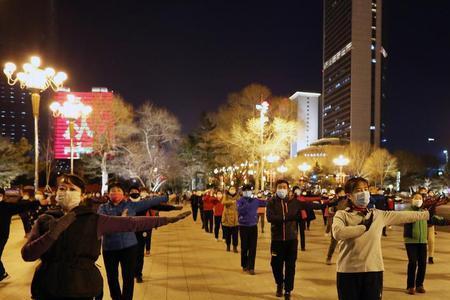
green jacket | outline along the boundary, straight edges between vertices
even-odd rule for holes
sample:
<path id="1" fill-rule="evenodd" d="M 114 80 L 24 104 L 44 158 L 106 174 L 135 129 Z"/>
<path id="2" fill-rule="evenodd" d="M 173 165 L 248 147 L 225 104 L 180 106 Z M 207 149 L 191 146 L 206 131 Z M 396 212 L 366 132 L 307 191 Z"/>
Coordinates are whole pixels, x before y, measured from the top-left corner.
<path id="1" fill-rule="evenodd" d="M 404 225 L 404 242 L 407 244 L 413 243 L 418 244 L 427 244 L 428 230 L 428 224 L 432 225 L 436 225 L 440 226 L 449 225 L 449 221 L 440 216 L 434 215 L 429 221 L 423 220 L 417 221 L 413 223 L 409 223 Z M 417 211 L 423 211 L 422 209 L 414 207 L 408 210 Z"/>

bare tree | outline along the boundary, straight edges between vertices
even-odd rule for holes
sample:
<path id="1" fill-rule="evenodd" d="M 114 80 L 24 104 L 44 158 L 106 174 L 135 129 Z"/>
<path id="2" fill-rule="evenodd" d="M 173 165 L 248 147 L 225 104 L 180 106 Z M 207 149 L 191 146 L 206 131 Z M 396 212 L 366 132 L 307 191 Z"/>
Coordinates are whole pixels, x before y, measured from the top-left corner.
<path id="1" fill-rule="evenodd" d="M 348 166 L 346 167 L 350 174 L 355 176 L 366 177 L 369 175 L 363 171 L 365 171 L 364 166 L 372 151 L 372 147 L 369 143 L 357 142 L 353 142 L 348 145 L 346 152 L 348 157 L 350 161 Z"/>
<path id="2" fill-rule="evenodd" d="M 384 180 L 388 177 L 396 175 L 397 169 L 397 159 L 389 153 L 386 149 L 382 148 L 376 148 L 371 154 L 364 165 L 363 172 L 367 173 L 370 179 L 375 185 L 380 184 L 382 187 L 384 184 Z"/>

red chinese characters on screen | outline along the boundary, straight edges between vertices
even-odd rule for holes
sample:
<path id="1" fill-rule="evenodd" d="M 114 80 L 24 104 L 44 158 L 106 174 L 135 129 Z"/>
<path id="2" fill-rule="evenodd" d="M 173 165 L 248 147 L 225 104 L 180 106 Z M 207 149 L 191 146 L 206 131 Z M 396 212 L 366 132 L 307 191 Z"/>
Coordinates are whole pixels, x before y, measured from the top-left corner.
<path id="1" fill-rule="evenodd" d="M 96 143 L 105 138 L 112 139 L 114 134 L 113 130 L 114 126 L 113 117 L 113 93 L 109 92 L 57 92 L 54 99 L 62 105 L 67 99 L 68 94 L 81 98 L 80 101 L 84 104 L 92 107 L 92 112 L 86 117 L 81 117 L 76 120 L 74 124 L 74 158 L 79 159 L 81 155 L 92 153 L 95 149 Z M 62 117 L 54 117 L 54 151 L 55 159 L 70 159 L 70 138 L 69 121 Z"/>

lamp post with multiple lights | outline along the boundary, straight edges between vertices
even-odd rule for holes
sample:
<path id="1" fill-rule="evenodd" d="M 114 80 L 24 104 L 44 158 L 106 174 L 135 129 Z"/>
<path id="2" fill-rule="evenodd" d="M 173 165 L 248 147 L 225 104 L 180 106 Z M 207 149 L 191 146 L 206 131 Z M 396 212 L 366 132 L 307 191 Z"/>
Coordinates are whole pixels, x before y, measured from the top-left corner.
<path id="1" fill-rule="evenodd" d="M 34 187 L 37 191 L 39 182 L 39 144 L 38 127 L 40 98 L 40 93 L 41 93 L 50 88 L 55 91 L 62 87 L 64 82 L 68 78 L 65 72 L 57 72 L 57 74 L 53 68 L 48 67 L 44 69 L 40 68 L 41 64 L 41 59 L 36 56 L 32 56 L 29 62 L 25 63 L 23 66 L 23 71 L 17 72 L 15 75 L 17 68 L 15 64 L 11 62 L 5 64 L 3 71 L 7 78 L 8 85 L 14 85 L 19 81 L 21 89 L 26 89 L 31 93 L 32 111 L 34 119 L 34 139 L 35 169 Z"/>
<path id="2" fill-rule="evenodd" d="M 261 149 L 264 143 L 264 130 L 265 122 L 268 120 L 265 116 L 268 111 L 269 107 L 269 103 L 266 101 L 264 101 L 260 103 L 262 104 L 258 104 L 257 103 L 256 108 L 260 113 L 260 139 Z M 260 189 L 264 191 L 264 156 L 262 152 L 261 154 L 260 160 L 261 178 L 261 185 Z"/>
<path id="3" fill-rule="evenodd" d="M 343 172 L 343 167 L 349 164 L 350 160 L 342 155 L 339 155 L 337 158 L 333 159 L 333 163 L 337 166 L 339 167 L 339 181 L 342 183 L 340 184 L 344 184 L 345 179 L 345 175 Z"/>

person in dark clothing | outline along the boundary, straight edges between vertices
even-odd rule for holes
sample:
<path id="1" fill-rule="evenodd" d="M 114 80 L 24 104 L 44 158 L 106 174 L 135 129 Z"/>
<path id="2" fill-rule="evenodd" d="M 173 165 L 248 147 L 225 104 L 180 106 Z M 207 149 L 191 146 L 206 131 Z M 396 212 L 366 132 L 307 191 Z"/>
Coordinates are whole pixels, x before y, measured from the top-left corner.
<path id="1" fill-rule="evenodd" d="M 255 263 L 257 244 L 258 231 L 257 226 L 258 219 L 257 210 L 259 207 L 266 206 L 266 201 L 255 198 L 252 198 L 252 185 L 244 185 L 242 189 L 243 195 L 237 202 L 237 206 L 240 236 L 241 240 L 241 266 L 244 272 L 247 272 L 251 275 L 255 275 Z"/>
<path id="2" fill-rule="evenodd" d="M 138 242 L 134 232 L 120 233 L 108 234 L 104 236 L 102 246 L 103 256 L 112 300 L 121 299 L 132 299 L 133 295 L 135 274 L 138 251 Z M 98 212 L 100 214 L 112 216 L 134 216 L 140 212 L 146 211 L 152 207 L 168 200 L 167 196 L 159 197 L 147 198 L 137 202 L 126 201 L 122 187 L 118 184 L 113 184 L 110 187 L 109 196 L 111 201 L 100 206 Z M 119 264 L 121 265 L 123 284 L 122 292 L 118 280 L 118 268 Z M 171 195 L 172 200 L 176 195 Z"/>
<path id="3" fill-rule="evenodd" d="M 137 257 L 136 266 L 134 275 L 138 284 L 143 282 L 142 274 L 144 263 L 144 252 L 148 251 L 150 254 L 150 247 L 146 247 L 151 245 L 151 241 L 152 229 L 148 230 L 150 231 L 136 232 L 136 238 L 138 242 Z M 159 211 L 181 210 L 183 206 L 175 206 L 167 204 L 160 204 L 152 207 L 151 209 L 142 211 L 136 213 L 136 216 L 152 216 L 156 217 L 159 216 Z M 129 200 L 133 202 L 137 202 L 144 198 L 141 197 L 141 192 L 144 197 L 145 195 L 145 189 L 140 192 L 138 187 L 131 187 L 129 191 Z"/>
<path id="4" fill-rule="evenodd" d="M 348 207 L 348 200 L 344 190 L 341 186 L 335 189 L 335 196 L 327 205 L 330 212 L 331 217 L 328 222 L 328 229 L 330 233 L 333 221 L 333 216 L 338 210 L 342 210 Z M 335 251 L 337 244 L 337 240 L 333 238 L 333 234 L 331 234 L 331 238 L 326 260 L 327 265 L 332 265 L 332 257 Z"/>
<path id="5" fill-rule="evenodd" d="M 102 235 L 123 232 L 141 231 L 175 222 L 189 215 L 190 211 L 171 218 L 159 217 L 124 217 L 100 215 L 94 212 L 88 207 L 80 205 L 85 186 L 83 180 L 75 175 L 64 175 L 58 184 L 57 201 L 63 211 L 50 211 L 40 217 L 33 228 L 27 242 L 22 249 L 22 256 L 25 261 L 34 261 L 41 258 L 41 262 L 36 269 L 31 286 L 32 298 L 38 300 L 59 300 L 63 299 L 80 300 L 92 299 L 103 293 L 103 280 L 95 263 L 100 253 Z M 132 299 L 130 298 L 114 297 L 113 299 Z"/>
<path id="6" fill-rule="evenodd" d="M 1 281 L 9 277 L 1 260 L 2 255 L 6 244 L 8 240 L 10 231 L 10 225 L 12 216 L 18 214 L 26 212 L 30 210 L 36 209 L 41 203 L 43 205 L 47 203 L 44 201 L 40 203 L 39 201 L 19 201 L 15 203 L 6 202 L 6 197 L 4 189 L 0 188 L 0 281 Z"/>
<path id="7" fill-rule="evenodd" d="M 22 222 L 25 234 L 25 238 L 27 236 L 31 230 L 32 226 L 31 216 L 30 214 L 30 210 L 26 210 L 26 211 L 19 213 L 19 218 L 20 216 Z M 22 190 L 22 197 L 21 201 L 31 201 L 35 200 L 34 197 L 34 187 L 32 186 L 24 186 Z"/>
<path id="8" fill-rule="evenodd" d="M 276 182 L 276 195 L 268 201 L 267 208 L 267 219 L 271 224 L 271 264 L 273 273 L 277 286 L 276 296 L 281 297 L 283 293 L 283 285 L 285 290 L 284 295 L 285 299 L 289 299 L 294 286 L 295 268 L 297 256 L 298 241 L 297 223 L 301 217 L 302 203 L 293 198 L 289 198 L 289 186 L 286 180 L 281 179 Z"/>
<path id="9" fill-rule="evenodd" d="M 191 201 L 192 215 L 194 222 L 196 222 L 199 208 L 201 200 L 201 196 L 199 196 L 197 191 L 195 190 L 194 190 L 190 198 Z"/>

